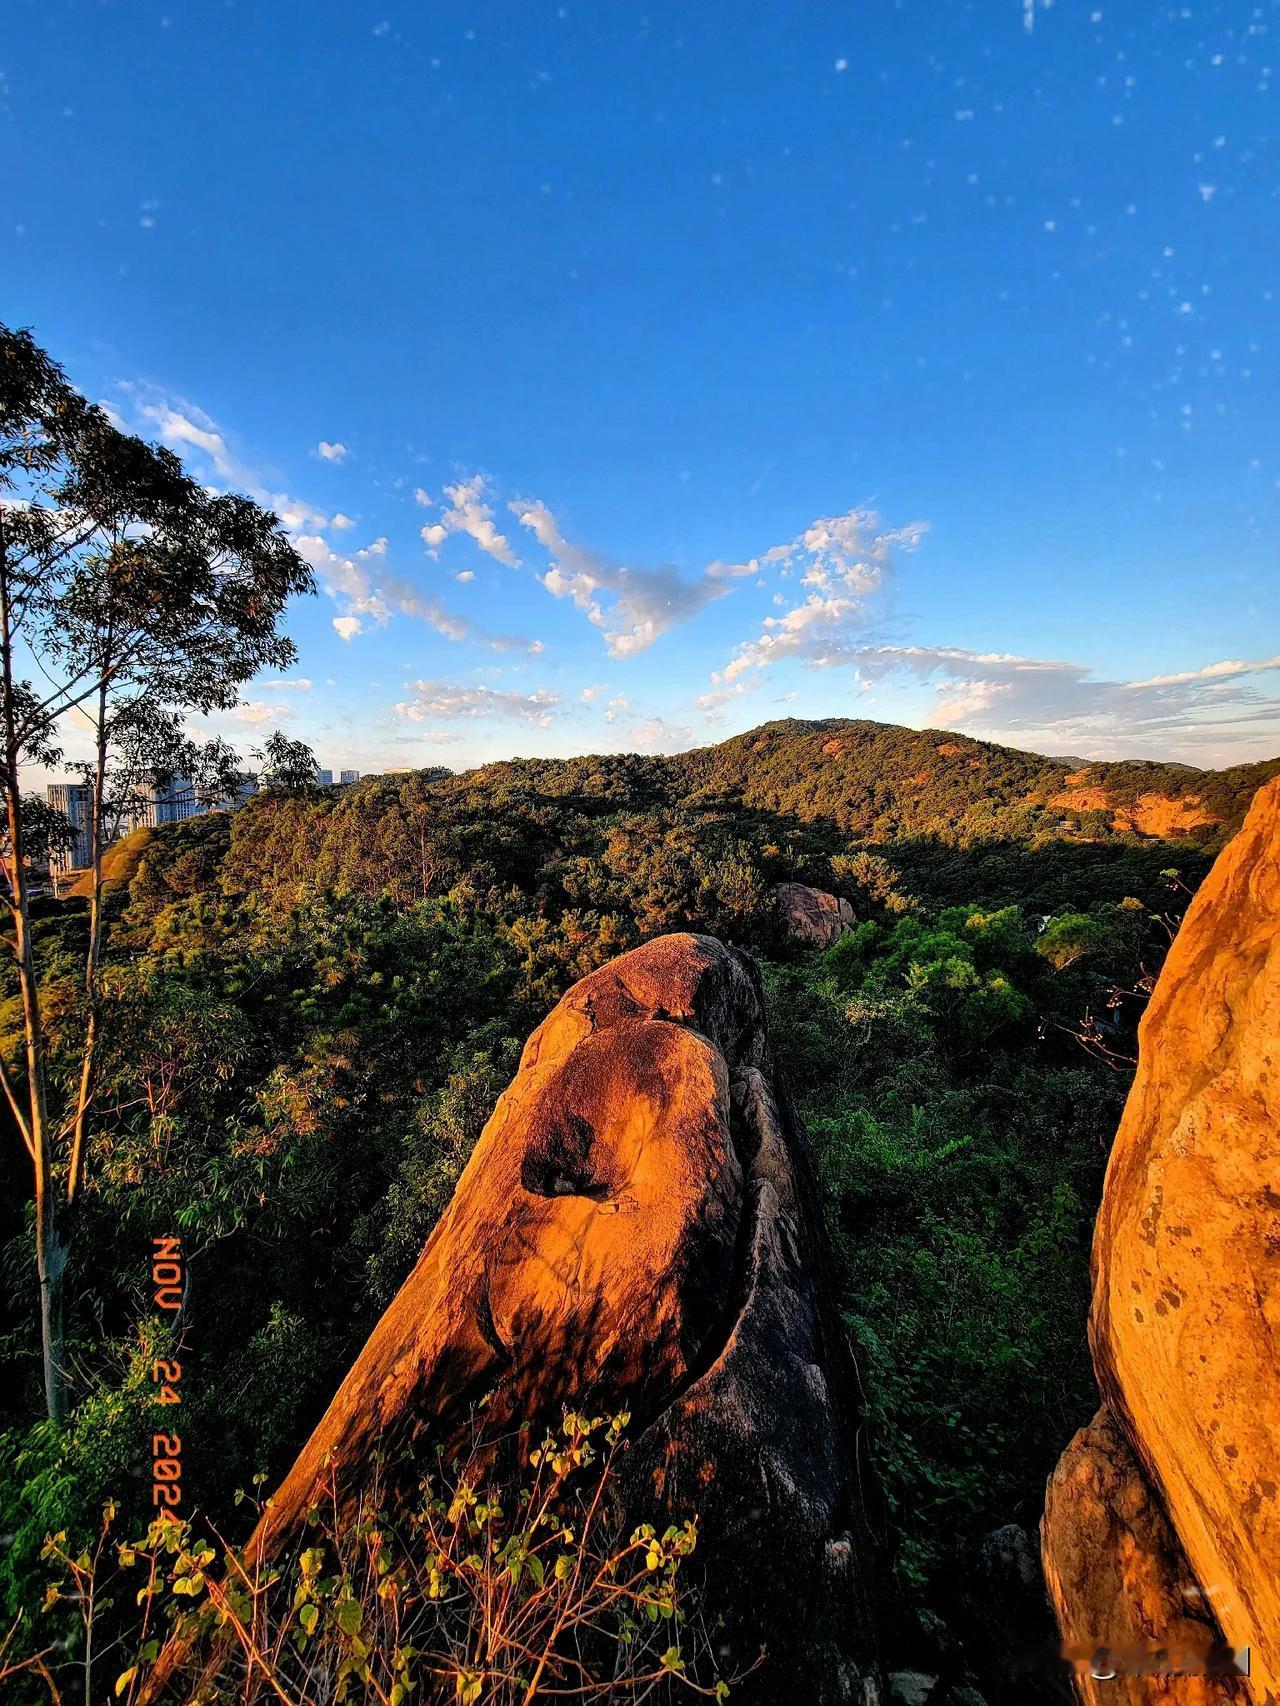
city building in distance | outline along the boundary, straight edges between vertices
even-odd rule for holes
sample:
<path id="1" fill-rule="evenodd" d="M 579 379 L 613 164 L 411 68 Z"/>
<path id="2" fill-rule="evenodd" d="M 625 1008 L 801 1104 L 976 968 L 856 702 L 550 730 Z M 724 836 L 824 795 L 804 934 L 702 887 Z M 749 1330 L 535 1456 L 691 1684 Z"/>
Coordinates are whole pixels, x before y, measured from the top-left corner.
<path id="1" fill-rule="evenodd" d="M 66 870 L 84 868 L 91 861 L 91 835 L 92 791 L 86 783 L 63 782 L 47 785 L 46 796 L 48 806 L 68 819 L 72 827 L 72 840 L 70 846 L 51 850 L 49 863 L 52 874 L 60 874 Z"/>
<path id="2" fill-rule="evenodd" d="M 136 829 L 181 821 L 213 810 L 237 808 L 256 790 L 256 783 L 246 783 L 233 800 L 202 797 L 186 777 L 174 776 L 163 781 L 139 784 L 126 800 L 113 803 L 105 811 L 104 840 L 106 846 Z M 72 840 L 69 848 L 50 851 L 50 874 L 55 878 L 88 866 L 92 858 L 92 789 L 87 783 L 68 781 L 46 785 L 47 805 L 67 818 L 72 826 Z"/>

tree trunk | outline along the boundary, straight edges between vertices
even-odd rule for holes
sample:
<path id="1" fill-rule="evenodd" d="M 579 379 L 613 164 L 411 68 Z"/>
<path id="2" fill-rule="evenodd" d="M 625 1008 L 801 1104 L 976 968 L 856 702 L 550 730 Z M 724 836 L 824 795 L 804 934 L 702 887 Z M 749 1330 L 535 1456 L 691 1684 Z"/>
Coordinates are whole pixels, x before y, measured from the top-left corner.
<path id="1" fill-rule="evenodd" d="M 0 530 L 0 691 L 3 695 L 3 776 L 12 868 L 13 940 L 23 1008 L 30 1137 L 34 1161 L 37 1265 L 40 1289 L 44 1380 L 48 1417 L 58 1423 L 64 1422 L 68 1408 L 63 1315 L 63 1285 L 67 1256 L 64 1221 L 53 1175 L 52 1137 L 47 1110 L 45 1045 L 32 944 L 21 815 L 18 737 L 14 716 L 12 650 L 8 571 L 4 537 Z"/>
<path id="2" fill-rule="evenodd" d="M 76 1203 L 84 1172 L 84 1148 L 88 1116 L 93 1094 L 98 1025 L 98 978 L 102 933 L 102 867 L 104 806 L 107 748 L 107 695 L 108 671 L 104 660 L 103 677 L 100 685 L 96 742 L 96 765 L 93 785 L 91 835 L 91 882 L 89 934 L 85 966 L 86 1027 L 67 1187 L 67 1201 L 71 1207 Z"/>

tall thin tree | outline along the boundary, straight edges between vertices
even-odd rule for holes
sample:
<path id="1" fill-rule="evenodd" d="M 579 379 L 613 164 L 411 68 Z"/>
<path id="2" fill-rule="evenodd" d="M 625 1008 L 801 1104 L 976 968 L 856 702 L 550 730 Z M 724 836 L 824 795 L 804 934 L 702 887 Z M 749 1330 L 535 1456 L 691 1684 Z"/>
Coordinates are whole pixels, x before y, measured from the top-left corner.
<path id="1" fill-rule="evenodd" d="M 287 668 L 295 651 L 280 625 L 289 597 L 312 590 L 312 576 L 273 515 L 242 496 L 209 493 L 185 473 L 176 455 L 124 433 L 78 393 L 29 333 L 0 326 L 0 784 L 4 791 L 6 895 L 23 1012 L 22 1060 L 0 1062 L 0 1086 L 32 1163 L 46 1404 L 51 1418 L 63 1419 L 69 1403 L 62 1299 L 77 1202 L 84 1185 L 102 1011 L 99 995 L 103 941 L 103 854 L 119 803 L 151 777 L 215 791 L 234 787 L 232 755 L 220 742 L 201 748 L 183 734 L 184 713 L 234 706 L 240 686 L 263 668 Z M 21 794 L 24 767 L 57 762 L 62 729 L 72 718 L 91 739 L 92 756 L 83 768 L 90 799 L 90 900 L 84 971 L 83 1026 L 76 1070 L 65 1082 L 52 1082 L 32 920 L 28 835 L 41 820 Z"/>

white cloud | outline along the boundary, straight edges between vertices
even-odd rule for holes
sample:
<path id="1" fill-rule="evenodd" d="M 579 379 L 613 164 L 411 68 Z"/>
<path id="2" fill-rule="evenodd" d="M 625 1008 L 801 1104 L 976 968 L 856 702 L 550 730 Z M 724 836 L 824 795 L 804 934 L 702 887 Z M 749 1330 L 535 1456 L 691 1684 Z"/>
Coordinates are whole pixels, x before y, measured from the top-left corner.
<path id="1" fill-rule="evenodd" d="M 1246 679 L 1280 671 L 1280 655 L 1254 661 L 1224 660 L 1193 669 L 1131 681 L 1109 680 L 1074 662 L 941 646 L 838 645 L 812 649 L 802 660 L 818 667 L 845 665 L 865 684 L 908 674 L 935 687 L 932 715 L 940 725 L 996 737 L 1013 736 L 1018 744 L 1090 756 L 1143 751 L 1166 758 L 1173 751 L 1222 746 L 1228 734 L 1238 743 L 1243 726 L 1254 725 L 1253 739 L 1273 747 L 1280 732 L 1280 698 Z"/>
<path id="2" fill-rule="evenodd" d="M 628 737 L 635 748 L 643 752 L 674 752 L 687 747 L 692 739 L 692 731 L 687 727 L 669 724 L 660 716 L 655 716 L 628 729 Z"/>
<path id="3" fill-rule="evenodd" d="M 801 655 L 811 662 L 820 662 L 823 643 L 819 635 L 825 630 L 839 632 L 850 619 L 861 612 L 862 601 L 847 597 L 825 597 L 813 592 L 805 602 L 794 607 L 781 617 L 765 617 L 760 637 L 741 646 L 723 672 L 713 675 L 713 682 L 733 682 L 750 670 L 761 669 L 790 657 Z"/>
<path id="4" fill-rule="evenodd" d="M 569 598 L 603 634 L 609 655 L 620 659 L 646 650 L 664 631 L 695 614 L 727 590 L 710 579 L 686 580 L 674 568 L 640 569 L 611 564 L 594 551 L 565 539 L 550 509 L 538 499 L 510 504 L 511 510 L 552 558 L 551 567 L 540 577 L 542 585 L 557 598 Z"/>
<path id="5" fill-rule="evenodd" d="M 726 704 L 746 691 L 746 683 L 737 680 L 734 685 L 722 687 L 703 693 L 696 701 L 698 708 L 708 713 L 714 713 Z"/>
<path id="6" fill-rule="evenodd" d="M 420 679 L 408 684 L 414 697 L 396 704 L 396 714 L 415 722 L 437 719 L 503 718 L 529 722 L 541 727 L 550 726 L 552 709 L 559 703 L 558 696 L 540 687 L 530 694 L 479 686 Z"/>
<path id="7" fill-rule="evenodd" d="M 331 519 L 330 525 L 332 529 L 339 531 L 349 531 L 355 524 L 353 519 L 341 512 L 337 512 Z"/>
<path id="8" fill-rule="evenodd" d="M 427 490 L 421 486 L 417 486 L 414 490 L 413 495 L 415 502 L 423 507 L 432 507 L 436 501 Z"/>
<path id="9" fill-rule="evenodd" d="M 289 691 L 310 692 L 313 684 L 310 678 L 304 677 L 272 680 L 261 683 L 262 688 L 279 691 Z"/>
<path id="10" fill-rule="evenodd" d="M 155 430 L 163 443 L 171 448 L 197 452 L 225 484 L 244 491 L 256 501 L 272 509 L 291 532 L 302 528 L 321 529 L 330 525 L 328 515 L 313 506 L 286 493 L 270 490 L 259 474 L 240 459 L 231 448 L 225 434 L 209 416 L 190 403 L 132 385 L 121 387 L 131 397 L 139 415 Z"/>
<path id="11" fill-rule="evenodd" d="M 439 521 L 421 528 L 421 536 L 431 555 L 436 556 L 449 534 L 460 533 L 468 536 L 485 552 L 508 566 L 518 566 L 519 560 L 512 551 L 507 538 L 497 530 L 493 520 L 493 509 L 487 498 L 487 485 L 483 475 L 478 474 L 444 487 L 445 496 L 449 501 Z M 428 498 L 424 491 L 418 501 Z"/>
<path id="12" fill-rule="evenodd" d="M 759 556 L 738 563 L 712 562 L 706 571 L 712 578 L 739 578 L 762 575 L 778 565 L 803 568 L 802 583 L 825 591 L 840 586 L 865 596 L 876 589 L 889 568 L 894 550 L 915 550 L 928 530 L 928 522 L 916 521 L 897 529 L 884 530 L 881 515 L 872 509 L 855 508 L 837 516 L 818 518 L 791 541 L 770 548 Z"/>
<path id="13" fill-rule="evenodd" d="M 714 562 L 707 573 L 718 579 L 761 576 L 774 567 L 784 576 L 801 569 L 801 584 L 810 589 L 808 596 L 781 615 L 765 617 L 759 637 L 741 644 L 723 671 L 713 672 L 712 681 L 720 686 L 794 656 L 818 663 L 829 648 L 846 649 L 874 594 L 880 590 L 891 568 L 895 551 L 915 551 L 928 529 L 928 523 L 918 520 L 896 529 L 886 529 L 878 511 L 856 507 L 838 516 L 820 517 L 788 543 L 774 546 L 757 558 L 740 563 Z"/>
<path id="14" fill-rule="evenodd" d="M 289 720 L 291 713 L 290 708 L 262 701 L 242 701 L 227 713 L 232 720 L 250 726 L 257 726 L 270 721 L 277 722 Z"/>
<path id="15" fill-rule="evenodd" d="M 386 554 L 386 541 L 382 538 L 350 557 L 339 554 L 319 535 L 303 534 L 295 540 L 296 548 L 317 574 L 328 593 L 346 604 L 346 614 L 364 617 L 384 626 L 394 611 L 423 621 L 454 642 L 474 642 L 496 651 L 524 651 L 536 656 L 542 649 L 541 642 L 518 635 L 490 633 L 403 578 L 381 567 Z"/>
<path id="16" fill-rule="evenodd" d="M 343 640 L 354 640 L 357 634 L 361 633 L 360 618 L 356 616 L 334 616 L 333 625 L 338 631 L 338 639 Z"/>
<path id="17" fill-rule="evenodd" d="M 1127 684 L 1130 691 L 1142 689 L 1178 686 L 1194 682 L 1228 679 L 1245 675 L 1280 669 L 1280 655 L 1253 662 L 1235 660 L 1222 660 L 1199 669 L 1160 676 Z"/>
<path id="18" fill-rule="evenodd" d="M 454 577 L 455 581 L 464 584 L 472 583 L 476 577 L 474 570 L 464 570 L 457 573 Z"/>
<path id="19" fill-rule="evenodd" d="M 832 596 L 868 598 L 881 583 L 896 549 L 914 550 L 928 527 L 923 521 L 889 531 L 873 509 L 853 509 L 841 515 L 818 518 L 793 539 L 742 562 L 712 561 L 698 577 L 686 578 L 674 568 L 639 569 L 609 561 L 598 552 L 566 539 L 549 507 L 539 499 L 513 502 L 508 506 L 551 558 L 550 567 L 540 576 L 541 584 L 555 597 L 571 601 L 603 634 L 609 655 L 622 658 L 647 650 L 663 633 L 726 594 L 735 579 L 762 578 L 775 569 L 783 577 L 802 569 L 804 584 Z"/>
<path id="20" fill-rule="evenodd" d="M 580 694 L 580 702 L 584 704 L 592 704 L 603 690 L 603 684 L 595 684 L 584 687 Z"/>
<path id="21" fill-rule="evenodd" d="M 321 440 L 316 447 L 317 454 L 323 460 L 334 463 L 339 463 L 347 456 L 348 452 L 347 446 L 338 440 L 333 442 Z"/>

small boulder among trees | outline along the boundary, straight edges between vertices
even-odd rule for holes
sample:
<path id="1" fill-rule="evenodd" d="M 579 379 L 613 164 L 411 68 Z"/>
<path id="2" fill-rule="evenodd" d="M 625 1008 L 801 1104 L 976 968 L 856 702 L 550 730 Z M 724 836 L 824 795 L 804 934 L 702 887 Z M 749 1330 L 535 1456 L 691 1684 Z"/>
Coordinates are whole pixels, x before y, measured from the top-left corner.
<path id="1" fill-rule="evenodd" d="M 856 918 L 850 901 L 830 893 L 798 882 L 785 882 L 777 885 L 775 890 L 778 908 L 785 931 L 793 940 L 823 949 L 828 947 L 854 926 Z"/>

